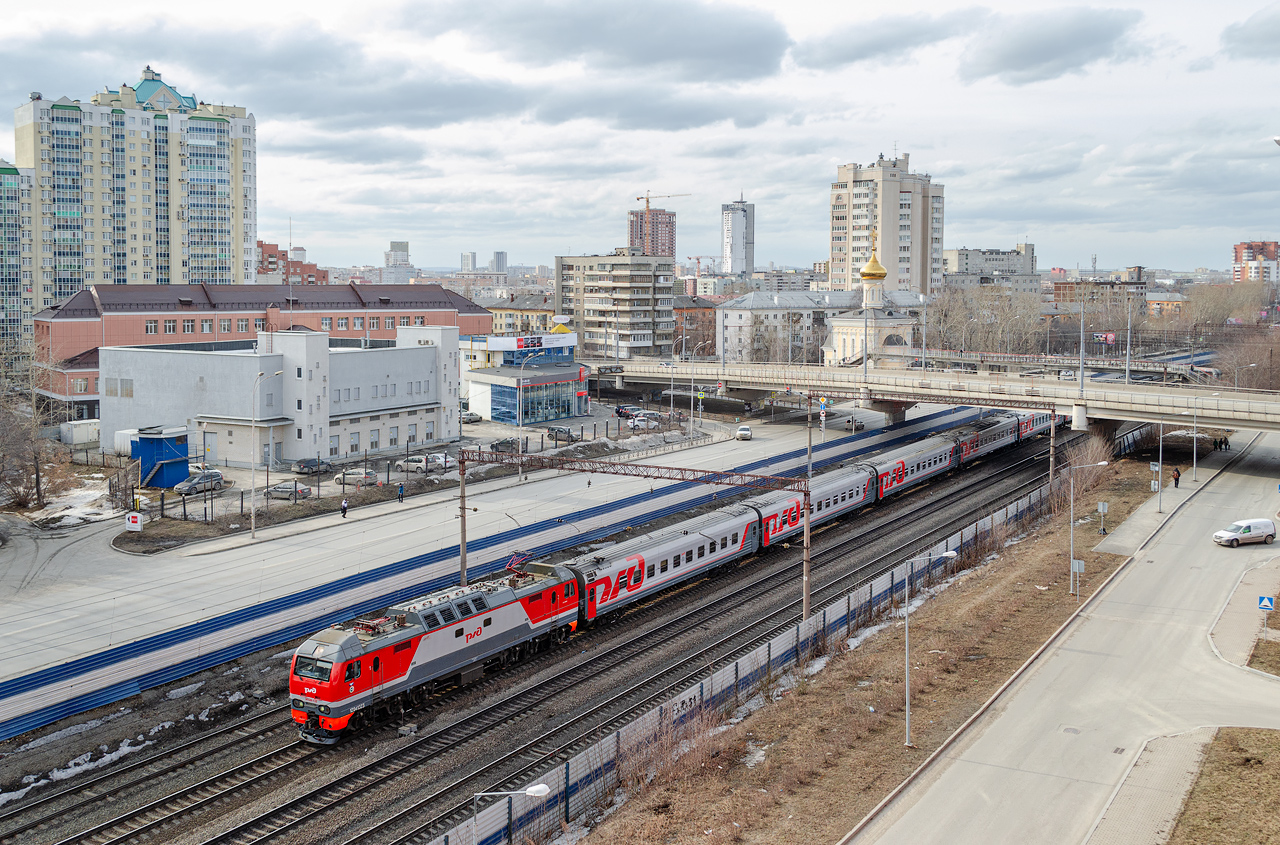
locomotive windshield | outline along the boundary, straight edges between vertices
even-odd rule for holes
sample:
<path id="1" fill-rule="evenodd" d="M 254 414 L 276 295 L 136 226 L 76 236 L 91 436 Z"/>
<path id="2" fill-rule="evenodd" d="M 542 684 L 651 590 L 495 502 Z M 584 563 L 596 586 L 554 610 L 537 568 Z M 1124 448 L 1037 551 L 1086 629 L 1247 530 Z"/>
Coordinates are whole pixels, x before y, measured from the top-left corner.
<path id="1" fill-rule="evenodd" d="M 294 674 L 301 678 L 328 682 L 333 662 L 302 656 L 298 656 L 295 663 Z"/>

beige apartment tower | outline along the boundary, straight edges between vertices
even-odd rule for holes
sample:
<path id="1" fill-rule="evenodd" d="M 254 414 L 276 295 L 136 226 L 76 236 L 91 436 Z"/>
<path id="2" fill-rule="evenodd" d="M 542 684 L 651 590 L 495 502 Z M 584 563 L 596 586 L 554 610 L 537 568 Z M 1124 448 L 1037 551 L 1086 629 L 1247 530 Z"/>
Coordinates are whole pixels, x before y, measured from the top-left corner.
<path id="1" fill-rule="evenodd" d="M 137 85 L 99 91 L 86 102 L 69 99 L 48 100 L 37 92 L 15 110 L 16 167 L 32 172 L 31 197 L 23 197 L 21 224 L 24 261 L 22 281 L 29 292 L 23 307 L 24 329 L 29 333 L 31 315 L 74 294 L 88 284 L 253 284 L 256 265 L 256 181 L 255 118 L 241 107 L 206 104 L 175 90 L 148 66 Z"/>
<path id="2" fill-rule="evenodd" d="M 876 249 L 887 274 L 883 282 L 885 289 L 927 294 L 942 282 L 943 272 L 942 246 L 944 215 L 943 185 L 932 183 L 930 175 L 909 172 L 909 155 L 886 159 L 882 156 L 870 165 L 850 164 L 839 166 L 830 194 L 830 258 L 824 290 L 856 290 L 862 286 L 859 269 L 870 258 L 873 234 Z"/>
<path id="3" fill-rule="evenodd" d="M 556 257 L 555 301 L 559 314 L 571 317 L 582 348 L 586 354 L 610 358 L 656 357 L 670 355 L 674 330 L 673 260 L 669 257 L 643 255 L 638 248 L 616 248 L 612 255 L 561 256 Z"/>

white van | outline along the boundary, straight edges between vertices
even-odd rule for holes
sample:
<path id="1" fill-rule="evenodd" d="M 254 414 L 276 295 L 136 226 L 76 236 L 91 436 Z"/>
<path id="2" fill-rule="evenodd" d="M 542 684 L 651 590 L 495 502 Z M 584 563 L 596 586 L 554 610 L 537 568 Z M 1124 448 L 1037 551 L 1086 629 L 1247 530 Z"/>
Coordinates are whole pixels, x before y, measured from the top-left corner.
<path id="1" fill-rule="evenodd" d="M 1271 519 L 1260 518 L 1240 520 L 1227 528 L 1214 534 L 1212 539 L 1218 544 L 1235 548 L 1242 543 L 1262 542 L 1270 544 L 1275 540 L 1276 530 L 1274 523 Z"/>

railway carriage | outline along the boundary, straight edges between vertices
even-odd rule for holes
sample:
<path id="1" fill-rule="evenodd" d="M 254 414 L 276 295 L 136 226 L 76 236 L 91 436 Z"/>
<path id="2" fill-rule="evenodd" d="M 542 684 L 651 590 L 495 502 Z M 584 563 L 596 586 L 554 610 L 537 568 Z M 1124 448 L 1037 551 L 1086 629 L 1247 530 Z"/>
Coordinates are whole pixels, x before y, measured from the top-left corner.
<path id="1" fill-rule="evenodd" d="M 830 472 L 814 478 L 810 489 L 811 525 L 830 520 L 857 509 L 874 500 L 874 476 L 867 467 L 858 466 Z M 803 496 L 789 491 L 778 491 L 751 498 L 742 503 L 758 511 L 761 525 L 761 547 L 768 547 L 803 531 Z"/>
<path id="2" fill-rule="evenodd" d="M 931 436 L 917 442 L 891 450 L 876 456 L 874 462 L 863 465 L 874 474 L 876 481 L 876 499 L 881 500 L 892 494 L 929 478 L 946 472 L 959 464 L 958 454 L 959 450 L 954 436 Z"/>
<path id="3" fill-rule="evenodd" d="M 1016 442 L 1018 438 L 1018 420 L 1014 415 L 998 411 L 977 422 L 963 428 L 956 439 L 960 450 L 960 462 L 966 463 Z"/>

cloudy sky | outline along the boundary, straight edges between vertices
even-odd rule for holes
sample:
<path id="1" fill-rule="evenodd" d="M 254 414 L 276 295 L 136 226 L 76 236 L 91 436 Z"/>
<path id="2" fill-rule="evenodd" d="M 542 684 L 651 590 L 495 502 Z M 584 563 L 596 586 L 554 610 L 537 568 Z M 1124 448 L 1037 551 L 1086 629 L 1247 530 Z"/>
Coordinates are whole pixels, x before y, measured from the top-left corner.
<path id="1" fill-rule="evenodd" d="M 212 4 L 94 3 L 59 0 L 56 17 L 35 2 L 8 11 L 0 40 L 0 100 L 17 107 L 30 92 L 84 99 L 104 87 L 136 82 L 149 63 L 183 94 L 249 107 L 258 121 L 260 238 L 284 242 L 291 216 L 294 240 L 322 264 L 378 263 L 389 239 L 408 239 L 418 266 L 456 266 L 459 252 L 506 249 L 512 263 L 550 263 L 555 255 L 605 251 L 625 243 L 625 216 L 641 193 L 692 195 L 660 202 L 678 212 L 680 256 L 718 253 L 720 204 L 742 195 L 756 204 L 756 262 L 806 266 L 826 257 L 828 192 L 838 164 L 902 152 L 946 187 L 946 247 L 1008 247 L 1027 238 L 1036 244 L 1041 266 L 1120 265 L 1228 267 L 1231 243 L 1280 235 L 1280 121 L 1276 109 L 1280 64 L 1280 3 L 1168 0 L 1084 6 L 1000 1 L 983 3 L 694 0 L 482 0 L 406 3 L 250 2 L 227 0 Z M 13 136 L 0 127 L 0 157 L 13 159 Z"/>

